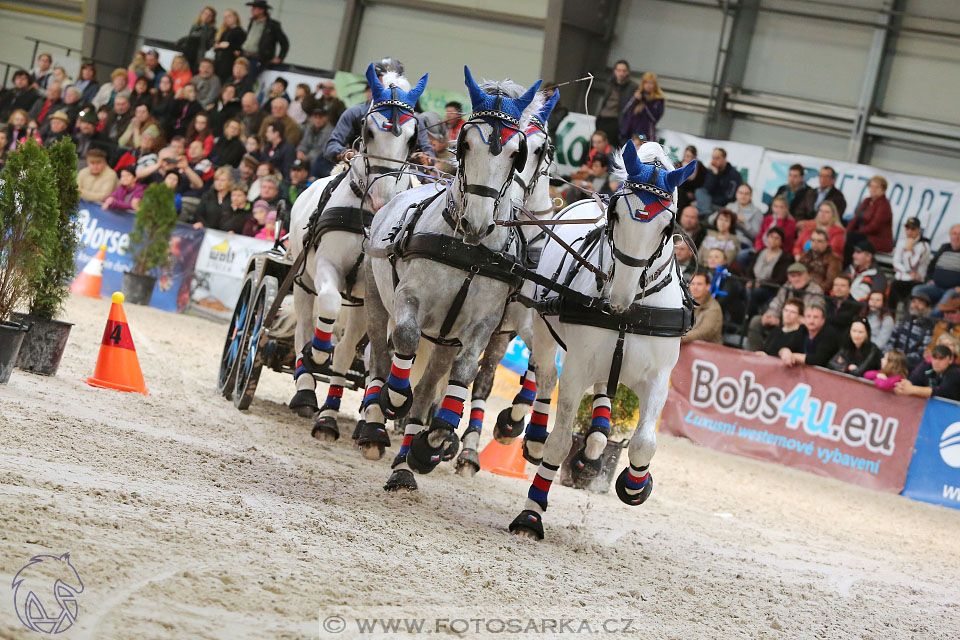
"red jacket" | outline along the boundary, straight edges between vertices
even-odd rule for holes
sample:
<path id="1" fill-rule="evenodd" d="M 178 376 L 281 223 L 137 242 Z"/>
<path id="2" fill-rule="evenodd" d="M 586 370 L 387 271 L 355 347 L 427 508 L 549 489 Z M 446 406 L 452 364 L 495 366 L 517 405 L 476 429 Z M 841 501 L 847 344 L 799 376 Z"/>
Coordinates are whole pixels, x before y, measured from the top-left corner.
<path id="1" fill-rule="evenodd" d="M 833 253 L 841 258 L 844 254 L 846 232 L 843 226 L 836 225 L 832 225 L 828 230 L 828 237 L 829 245 Z M 816 229 L 816 220 L 807 220 L 802 223 L 793 251 L 794 255 L 799 256 L 807 250 L 806 244 L 810 239 L 814 230 Z"/>
<path id="2" fill-rule="evenodd" d="M 857 208 L 854 216 L 845 228 L 848 233 L 855 232 L 865 234 L 878 253 L 884 253 L 892 252 L 894 248 L 892 229 L 892 210 L 888 199 L 883 195 L 876 199 L 865 198 Z"/>
<path id="3" fill-rule="evenodd" d="M 796 221 L 789 215 L 781 221 L 774 225 L 775 220 L 773 214 L 767 214 L 763 219 L 761 227 L 755 239 L 755 250 L 759 252 L 766 247 L 765 242 L 765 237 L 768 230 L 774 226 L 778 226 L 784 233 L 784 239 L 782 249 L 786 254 L 793 255 L 793 248 L 796 237 Z"/>

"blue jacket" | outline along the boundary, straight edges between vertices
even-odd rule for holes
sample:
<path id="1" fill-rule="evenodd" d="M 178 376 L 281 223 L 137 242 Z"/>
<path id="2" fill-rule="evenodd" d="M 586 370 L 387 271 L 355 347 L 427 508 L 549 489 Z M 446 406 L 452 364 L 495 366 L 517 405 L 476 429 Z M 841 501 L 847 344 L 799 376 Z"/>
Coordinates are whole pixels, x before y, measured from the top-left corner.
<path id="1" fill-rule="evenodd" d="M 323 155 L 330 162 L 336 164 L 338 161 L 337 156 L 345 150 L 361 133 L 361 122 L 370 105 L 369 100 L 367 102 L 349 107 L 341 116 L 327 142 Z M 430 144 L 426 128 L 423 124 L 419 114 L 415 114 L 418 120 L 418 145 L 420 150 L 430 156 L 436 157 Z"/>

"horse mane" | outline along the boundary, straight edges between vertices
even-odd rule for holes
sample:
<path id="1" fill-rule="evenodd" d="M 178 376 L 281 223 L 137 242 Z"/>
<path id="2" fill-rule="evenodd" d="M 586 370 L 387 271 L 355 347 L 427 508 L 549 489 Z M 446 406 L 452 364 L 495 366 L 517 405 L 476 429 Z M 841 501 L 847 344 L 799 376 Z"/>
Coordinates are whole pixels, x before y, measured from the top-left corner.
<path id="1" fill-rule="evenodd" d="M 544 106 L 553 93 L 553 90 L 547 92 L 543 91 L 536 92 L 532 102 L 524 111 L 521 117 L 521 129 L 525 130 L 531 122 L 533 117 L 537 115 Z M 543 122 L 545 130 L 548 123 Z"/>
<path id="2" fill-rule="evenodd" d="M 383 86 L 388 89 L 392 85 L 406 92 L 409 92 L 411 87 L 408 79 L 404 76 L 392 71 L 389 71 L 384 74 L 381 81 Z"/>

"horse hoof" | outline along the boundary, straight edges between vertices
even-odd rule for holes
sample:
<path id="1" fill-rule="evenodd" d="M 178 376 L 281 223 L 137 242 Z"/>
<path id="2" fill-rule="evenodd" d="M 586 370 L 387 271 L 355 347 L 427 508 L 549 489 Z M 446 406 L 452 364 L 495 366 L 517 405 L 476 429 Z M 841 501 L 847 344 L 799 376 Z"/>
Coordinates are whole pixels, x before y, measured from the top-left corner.
<path id="1" fill-rule="evenodd" d="M 476 450 L 464 448 L 458 456 L 455 465 L 455 469 L 458 475 L 467 478 L 472 478 L 480 469 L 479 459 Z"/>
<path id="2" fill-rule="evenodd" d="M 541 514 L 531 510 L 524 510 L 513 520 L 509 526 L 509 531 L 516 535 L 536 540 L 544 540 L 544 533 Z"/>
<path id="3" fill-rule="evenodd" d="M 357 422 L 354 430 L 350 438 L 355 441 L 357 440 L 366 422 L 362 419 Z"/>
<path id="4" fill-rule="evenodd" d="M 530 442 L 535 442 L 542 445 L 544 443 L 537 441 L 529 441 L 525 437 L 522 442 L 522 452 L 523 458 L 532 464 L 536 466 L 540 465 L 542 461 L 542 457 L 537 457 L 532 454 L 529 449 L 528 446 Z"/>
<path id="5" fill-rule="evenodd" d="M 384 486 L 384 490 L 390 492 L 410 492 L 417 491 L 418 487 L 414 475 L 410 470 L 404 469 L 398 469 L 393 472 Z"/>
<path id="6" fill-rule="evenodd" d="M 585 454 L 585 448 L 581 448 L 571 461 L 570 466 L 571 476 L 575 483 L 584 485 L 587 484 L 599 475 L 602 469 L 602 457 L 595 460 L 589 460 Z"/>
<path id="7" fill-rule="evenodd" d="M 397 420 L 405 418 L 413 404 L 413 391 L 411 388 L 403 389 L 395 389 L 383 384 L 378 401 L 379 405 L 386 418 Z M 403 403 L 399 406 L 395 406 L 391 399 L 391 393 L 403 396 Z"/>
<path id="8" fill-rule="evenodd" d="M 444 447 L 431 447 L 427 439 L 430 432 L 425 430 L 414 436 L 411 442 L 409 452 L 407 455 L 407 462 L 411 469 L 421 474 L 427 474 L 434 470 L 441 460 L 444 451 Z"/>
<path id="9" fill-rule="evenodd" d="M 460 445 L 460 439 L 454 431 L 445 439 L 443 453 L 441 459 L 442 462 L 447 462 L 453 459 L 458 453 Z"/>
<path id="10" fill-rule="evenodd" d="M 626 484 L 628 470 L 626 467 L 618 477 L 615 484 L 617 496 L 624 503 L 630 506 L 638 506 L 644 503 L 647 499 L 652 491 L 653 485 L 653 476 L 649 475 L 648 480 L 639 493 L 631 494 L 627 493 Z"/>
<path id="11" fill-rule="evenodd" d="M 312 418 L 319 410 L 315 391 L 310 389 L 302 389 L 297 391 L 287 406 L 302 418 Z"/>
<path id="12" fill-rule="evenodd" d="M 336 418 L 329 416 L 322 416 L 316 421 L 311 434 L 315 439 L 326 442 L 333 442 L 339 439 L 339 431 Z"/>
<path id="13" fill-rule="evenodd" d="M 366 460 L 376 461 L 382 459 L 385 450 L 383 445 L 368 443 L 359 445 L 361 453 Z"/>
<path id="14" fill-rule="evenodd" d="M 498 443 L 509 446 L 515 438 L 521 435 L 525 427 L 524 420 L 512 421 L 511 414 L 512 409 L 508 407 L 503 410 L 498 414 L 494 428 L 493 437 Z"/>

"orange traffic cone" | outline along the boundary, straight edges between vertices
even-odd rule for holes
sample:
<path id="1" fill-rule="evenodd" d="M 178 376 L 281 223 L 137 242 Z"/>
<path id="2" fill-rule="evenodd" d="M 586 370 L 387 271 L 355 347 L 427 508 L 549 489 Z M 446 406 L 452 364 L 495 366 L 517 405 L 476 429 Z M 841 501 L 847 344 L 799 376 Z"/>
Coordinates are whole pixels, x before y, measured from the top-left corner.
<path id="1" fill-rule="evenodd" d="M 122 305 L 125 297 L 121 292 L 115 292 L 112 296 L 112 304 L 103 337 L 94 376 L 86 379 L 87 384 L 96 387 L 128 392 L 148 393 Z"/>
<path id="2" fill-rule="evenodd" d="M 76 294 L 96 298 L 101 298 L 100 294 L 103 272 L 103 262 L 105 258 L 106 250 L 106 245 L 100 247 L 98 253 L 87 263 L 82 271 L 70 286 L 70 291 Z"/>
<path id="3" fill-rule="evenodd" d="M 518 437 L 511 446 L 503 445 L 492 439 L 479 455 L 481 469 L 497 474 L 514 478 L 529 479 L 525 469 L 526 462 L 523 456 L 521 438 Z"/>

